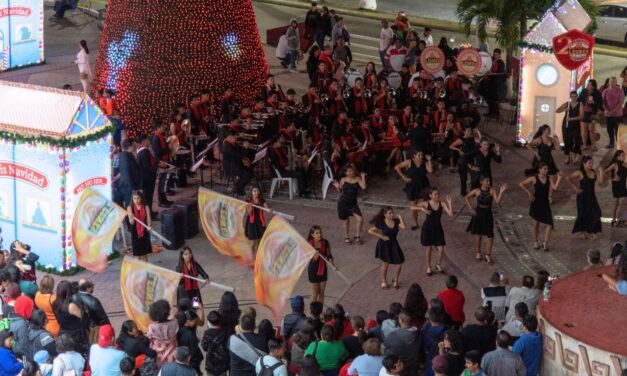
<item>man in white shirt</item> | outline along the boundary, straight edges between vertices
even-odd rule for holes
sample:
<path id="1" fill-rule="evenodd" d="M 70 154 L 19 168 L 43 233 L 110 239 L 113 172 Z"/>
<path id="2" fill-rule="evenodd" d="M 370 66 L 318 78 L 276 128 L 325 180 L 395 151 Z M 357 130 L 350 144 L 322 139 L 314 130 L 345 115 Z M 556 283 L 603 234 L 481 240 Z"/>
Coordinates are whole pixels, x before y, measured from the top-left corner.
<path id="1" fill-rule="evenodd" d="M 388 20 L 381 20 L 381 28 L 379 44 L 379 52 L 381 63 L 385 67 L 385 55 L 387 50 L 392 43 L 394 35 L 393 30 L 389 26 Z"/>
<path id="2" fill-rule="evenodd" d="M 285 346 L 282 339 L 269 339 L 268 344 L 269 354 L 261 357 L 257 360 L 255 367 L 255 371 L 258 376 L 262 372 L 262 367 L 270 370 L 273 372 L 273 376 L 288 376 L 287 367 L 281 360 L 285 354 Z"/>
<path id="3" fill-rule="evenodd" d="M 431 46 L 434 44 L 432 35 L 431 34 L 431 28 L 427 26 L 427 27 L 424 28 L 424 31 L 420 38 L 422 40 L 424 40 L 427 46 Z"/>
<path id="4" fill-rule="evenodd" d="M 527 275 L 525 275 L 522 280 L 522 287 L 514 287 L 510 290 L 505 303 L 508 308 L 506 316 L 506 321 L 512 320 L 515 316 L 515 307 L 518 303 L 522 302 L 526 303 L 530 314 L 535 314 L 536 307 L 541 294 L 540 290 L 534 288 L 534 277 Z"/>

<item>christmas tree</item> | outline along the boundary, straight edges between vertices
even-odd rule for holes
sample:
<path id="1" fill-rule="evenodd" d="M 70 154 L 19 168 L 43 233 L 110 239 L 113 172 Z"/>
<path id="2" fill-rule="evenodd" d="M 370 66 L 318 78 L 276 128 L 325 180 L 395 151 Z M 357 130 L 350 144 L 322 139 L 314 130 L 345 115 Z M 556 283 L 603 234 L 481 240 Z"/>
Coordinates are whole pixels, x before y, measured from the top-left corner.
<path id="1" fill-rule="evenodd" d="M 131 135 L 143 132 L 149 133 L 153 119 L 168 120 L 174 104 L 178 102 L 187 103 L 188 96 L 203 89 L 211 90 L 212 101 L 218 100 L 226 86 L 233 88 L 237 101 L 242 104 L 250 104 L 258 94 L 268 72 L 268 66 L 260 40 L 251 0 L 217 0 L 201 1 L 183 0 L 171 1 L 149 0 L 109 0 L 105 23 L 94 76 L 93 89 L 110 89 L 114 91 L 123 122 Z"/>

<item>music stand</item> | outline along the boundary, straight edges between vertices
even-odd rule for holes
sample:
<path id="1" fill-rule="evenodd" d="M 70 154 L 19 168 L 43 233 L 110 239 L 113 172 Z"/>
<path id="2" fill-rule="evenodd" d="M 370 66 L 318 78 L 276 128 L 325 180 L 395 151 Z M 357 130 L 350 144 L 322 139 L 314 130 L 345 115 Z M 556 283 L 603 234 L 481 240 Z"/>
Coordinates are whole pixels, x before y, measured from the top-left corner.
<path id="1" fill-rule="evenodd" d="M 217 138 L 208 144 L 206 148 L 197 155 L 197 159 L 189 171 L 194 172 L 200 168 L 200 185 L 204 187 L 204 170 L 209 167 L 210 173 L 210 180 L 209 185 L 212 189 L 213 185 L 213 178 L 211 162 L 209 160 L 210 166 L 208 167 L 202 166 L 205 159 L 206 154 L 216 146 L 218 142 Z"/>

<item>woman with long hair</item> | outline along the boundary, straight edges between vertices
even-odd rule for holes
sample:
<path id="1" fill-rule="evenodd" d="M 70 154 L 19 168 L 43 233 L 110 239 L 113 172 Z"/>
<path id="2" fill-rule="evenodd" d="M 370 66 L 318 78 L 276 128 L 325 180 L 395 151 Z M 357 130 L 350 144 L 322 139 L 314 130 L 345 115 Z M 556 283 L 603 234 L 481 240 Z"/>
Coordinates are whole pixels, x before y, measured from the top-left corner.
<path id="1" fill-rule="evenodd" d="M 238 324 L 241 313 L 239 306 L 238 301 L 234 293 L 229 291 L 225 291 L 222 296 L 220 302 L 218 309 L 218 312 L 222 318 L 222 322 L 221 327 L 230 335 L 235 333 L 235 328 Z"/>
<path id="2" fill-rule="evenodd" d="M 288 371 L 296 375 L 301 373 L 304 361 L 304 351 L 308 348 L 309 344 L 313 342 L 317 339 L 313 319 L 309 318 L 303 321 L 298 332 L 288 339 L 286 345 L 290 352 L 290 360 L 288 366 Z"/>
<path id="3" fill-rule="evenodd" d="M 363 217 L 357 201 L 359 189 L 365 190 L 367 188 L 366 179 L 366 174 L 362 172 L 357 176 L 358 172 L 354 166 L 350 164 L 346 166 L 344 178 L 343 176 L 339 182 L 334 181 L 333 184 L 341 193 L 337 204 L 338 216 L 342 222 L 345 238 L 345 243 L 349 245 L 352 243 L 349 233 L 350 223 L 350 218 L 353 217 L 356 219 L 356 234 L 353 238 L 357 244 L 363 244 L 360 236 L 363 224 Z"/>
<path id="4" fill-rule="evenodd" d="M 534 135 L 532 141 L 527 144 L 527 148 L 531 150 L 535 153 L 532 163 L 532 167 L 529 171 L 528 177 L 539 173 L 539 165 L 543 162 L 548 168 L 548 175 L 551 180 L 551 184 L 555 184 L 559 171 L 553 158 L 552 153 L 555 150 L 559 150 L 560 144 L 558 137 L 555 135 L 551 135 L 551 129 L 549 125 L 543 124 Z M 553 191 L 549 191 L 549 198 L 551 198 Z"/>
<path id="5" fill-rule="evenodd" d="M 89 77 L 92 73 L 91 69 L 91 65 L 89 59 L 89 51 L 86 40 L 80 40 L 79 44 L 80 50 L 76 58 L 75 63 L 78 67 L 80 75 L 80 79 L 84 92 L 87 93 L 89 88 Z"/>
<path id="6" fill-rule="evenodd" d="M 267 222 L 265 217 L 265 213 L 263 210 L 258 208 L 259 207 L 269 208 L 264 198 L 260 188 L 258 186 L 254 186 L 250 191 L 250 195 L 247 201 L 246 213 L 244 225 L 245 229 L 245 234 L 248 239 L 253 241 L 252 251 L 254 256 L 256 254 L 258 246 L 267 226 Z"/>
<path id="7" fill-rule="evenodd" d="M 53 361 L 52 371 L 52 375 L 82 375 L 85 365 L 85 359 L 81 354 L 81 346 L 77 344 L 69 334 L 61 334 L 57 342 L 57 350 L 59 354 Z"/>
<path id="8" fill-rule="evenodd" d="M 598 168 L 598 173 L 594 168 L 592 156 L 587 155 L 582 157 L 580 168 L 565 178 L 577 194 L 577 214 L 573 228 L 571 233 L 582 233 L 585 239 L 591 237 L 594 239 L 598 238 L 596 234 L 602 231 L 601 217 L 602 213 L 595 192 L 595 185 L 598 181 L 600 185 L 604 179 L 604 172 L 602 168 Z M 574 183 L 579 182 L 578 186 Z"/>
<path id="9" fill-rule="evenodd" d="M 618 212 L 621 198 L 627 197 L 627 166 L 625 160 L 625 152 L 621 150 L 617 150 L 614 154 L 611 160 L 605 168 L 604 170 L 604 174 L 608 174 L 611 180 L 612 190 L 612 194 L 614 201 L 612 220 L 611 225 L 614 226 L 619 226 L 625 223 L 625 219 L 619 219 Z"/>
<path id="10" fill-rule="evenodd" d="M 152 247 L 150 235 L 150 230 L 152 225 L 151 214 L 151 210 L 147 205 L 144 197 L 141 191 L 134 191 L 132 195 L 132 204 L 127 207 L 128 219 L 130 226 L 132 245 L 132 249 L 133 255 L 143 261 L 147 262 L 147 255 L 152 252 Z M 143 222 L 148 228 L 144 227 L 139 221 Z"/>
<path id="11" fill-rule="evenodd" d="M 537 175 L 529 177 L 519 183 L 520 188 L 526 192 L 530 201 L 530 205 L 529 214 L 532 219 L 533 225 L 534 244 L 533 249 L 540 249 L 539 232 L 539 223 L 546 224 L 542 245 L 543 251 L 549 251 L 549 242 L 551 234 L 554 229 L 550 198 L 552 191 L 556 191 L 561 180 L 561 175 L 557 173 L 557 179 L 552 182 L 549 176 L 549 166 L 544 162 L 540 162 L 538 166 L 538 171 Z M 533 194 L 527 187 L 533 183 Z"/>
<path id="12" fill-rule="evenodd" d="M 411 206 L 416 206 L 420 200 L 424 199 L 425 190 L 430 187 L 430 183 L 427 174 L 433 172 L 433 168 L 430 154 L 425 157 L 423 150 L 413 150 L 411 153 L 411 158 L 397 164 L 394 168 L 395 172 L 405 181 L 404 191 Z M 419 228 L 418 210 L 412 210 L 412 216 L 415 224 L 411 226 L 411 230 L 415 230 Z M 402 173 L 404 169 L 406 173 Z"/>
<path id="13" fill-rule="evenodd" d="M 444 202 L 440 200 L 439 191 L 434 187 L 430 187 L 428 194 L 428 200 L 419 203 L 415 206 L 411 207 L 412 211 L 422 210 L 427 214 L 421 231 L 421 244 L 426 248 L 427 268 L 426 275 L 432 276 L 431 259 L 432 249 L 435 247 L 438 253 L 435 269 L 438 273 L 444 273 L 441 265 L 444 252 L 445 240 L 444 231 L 441 222 L 442 213 L 445 212 L 449 217 L 453 217 L 452 200 L 449 194 L 447 195 Z"/>
<path id="14" fill-rule="evenodd" d="M 132 320 L 127 320 L 122 323 L 120 333 L 116 339 L 116 345 L 128 355 L 134 359 L 140 356 L 142 356 L 154 359 L 158 355 L 155 351 L 149 347 L 150 343 L 149 339 L 140 331 L 136 323 Z"/>
<path id="15" fill-rule="evenodd" d="M 39 291 L 36 293 L 34 301 L 37 308 L 45 313 L 48 320 L 45 328 L 54 338 L 58 337 L 60 329 L 52 308 L 52 304 L 56 299 L 56 295 L 53 294 L 55 283 L 54 278 L 49 275 L 45 275 L 41 280 L 39 286 Z"/>
<path id="16" fill-rule="evenodd" d="M 374 216 L 370 222 L 371 226 L 368 233 L 379 238 L 376 246 L 375 257 L 381 259 L 381 288 L 386 289 L 390 288 L 387 282 L 387 272 L 390 264 L 397 265 L 395 274 L 392 280 L 392 287 L 399 290 L 399 279 L 403 263 L 405 261 L 403 252 L 398 242 L 397 237 L 399 230 L 406 228 L 405 224 L 401 215 L 396 216 L 392 208 L 388 206 L 381 208 L 376 216 Z"/>
<path id="17" fill-rule="evenodd" d="M 86 322 L 81 307 L 73 302 L 74 291 L 70 282 L 64 280 L 57 285 L 56 298 L 52 304 L 52 308 L 57 321 L 59 324 L 59 336 L 67 335 L 71 337 L 76 348 L 76 350 L 82 353 L 87 350 L 87 331 Z"/>
<path id="18" fill-rule="evenodd" d="M 322 237 L 322 230 L 320 226 L 315 225 L 310 228 L 307 239 L 310 244 L 317 252 L 310 261 L 308 265 L 308 278 L 312 288 L 312 301 L 317 301 L 324 304 L 325 289 L 328 278 L 328 267 L 323 257 L 335 268 L 334 261 L 329 242 Z"/>
<path id="19" fill-rule="evenodd" d="M 464 197 L 472 217 L 466 231 L 472 234 L 476 237 L 476 261 L 482 261 L 482 255 L 481 245 L 483 236 L 487 238 L 487 249 L 483 259 L 490 265 L 494 264 L 491 256 L 494 238 L 494 220 L 492 210 L 493 201 L 500 205 L 503 194 L 507 189 L 507 184 L 502 184 L 498 192 L 491 185 L 491 180 L 489 176 L 482 176 L 480 179 L 480 187 L 472 190 Z M 473 207 L 469 200 L 476 198 L 476 207 Z"/>
<path id="20" fill-rule="evenodd" d="M 597 114 L 599 109 L 602 109 L 603 105 L 603 100 L 601 92 L 598 89 L 598 85 L 596 80 L 590 79 L 585 87 L 579 95 L 579 101 L 583 103 L 584 113 L 581 126 L 582 150 L 588 149 L 588 145 L 594 150 L 596 150 L 596 134 L 594 118 Z"/>
<path id="21" fill-rule="evenodd" d="M 179 329 L 177 335 L 177 346 L 187 346 L 191 353 L 191 356 L 189 365 L 196 370 L 196 375 L 202 375 L 200 366 L 203 359 L 203 355 L 199 343 L 198 337 L 196 331 L 198 319 L 198 316 L 195 310 L 189 310 L 185 311 L 179 311 L 176 315 L 176 320 L 178 321 Z"/>
<path id="22" fill-rule="evenodd" d="M 409 313 L 411 317 L 411 327 L 421 328 L 424 323 L 425 319 L 425 315 L 428 308 L 428 303 L 422 290 L 421 286 L 417 283 L 413 283 L 408 289 L 403 307 L 403 309 Z"/>
<path id="23" fill-rule="evenodd" d="M 209 276 L 198 262 L 194 258 L 191 248 L 185 245 L 180 251 L 178 263 L 175 270 L 182 275 L 177 290 L 177 301 L 186 298 L 195 301 L 202 305 L 202 298 L 200 290 L 207 282 Z M 205 280 L 205 282 L 199 282 L 194 279 L 187 278 L 187 276 L 195 278 L 201 278 Z"/>
<path id="24" fill-rule="evenodd" d="M 564 153 L 566 157 L 565 164 L 578 163 L 581 152 L 581 126 L 580 124 L 584 116 L 584 107 L 579 101 L 579 97 L 576 91 L 571 91 L 569 102 L 566 102 L 556 109 L 556 113 L 566 112 L 562 123 L 562 132 L 564 144 Z"/>
<path id="25" fill-rule="evenodd" d="M 334 306 L 330 307 L 331 319 L 325 323 L 330 326 L 334 329 L 334 338 L 341 340 L 345 337 L 351 335 L 354 331 L 351 321 L 346 317 L 346 312 L 341 304 L 335 304 Z"/>

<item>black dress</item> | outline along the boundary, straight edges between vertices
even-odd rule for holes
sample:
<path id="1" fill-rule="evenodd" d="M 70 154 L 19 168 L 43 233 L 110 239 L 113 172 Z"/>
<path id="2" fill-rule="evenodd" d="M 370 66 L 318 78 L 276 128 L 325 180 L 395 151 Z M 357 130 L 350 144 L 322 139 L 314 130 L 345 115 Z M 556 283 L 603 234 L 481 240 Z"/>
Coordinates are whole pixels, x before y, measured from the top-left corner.
<path id="1" fill-rule="evenodd" d="M 571 233 L 585 232 L 588 233 L 598 233 L 602 231 L 601 218 L 601 209 L 597 200 L 595 192 L 596 174 L 594 178 L 588 178 L 585 172 L 583 177 L 580 181 L 580 188 L 583 192 L 577 195 L 577 216 Z"/>
<path id="2" fill-rule="evenodd" d="M 626 187 L 627 179 L 627 168 L 623 164 L 617 161 L 618 169 L 616 176 L 620 179 L 617 181 L 612 181 L 612 194 L 614 198 L 618 198 L 627 197 L 627 185 Z"/>
<path id="3" fill-rule="evenodd" d="M 144 256 L 152 253 L 152 247 L 151 242 L 150 233 L 147 229 L 142 227 L 143 231 L 141 238 L 139 235 L 138 226 L 143 226 L 136 222 L 134 223 L 136 224 L 130 225 L 131 238 L 132 244 L 132 251 L 134 256 Z M 145 223 L 147 215 L 140 219 L 138 212 L 133 204 L 132 208 L 134 215 L 140 220 Z"/>
<path id="4" fill-rule="evenodd" d="M 345 182 L 342 188 L 342 192 L 339 198 L 337 207 L 338 211 L 338 216 L 340 220 L 344 220 L 348 219 L 355 214 L 361 216 L 362 214 L 358 205 L 357 199 L 358 193 L 360 187 L 358 182 L 353 183 Z"/>
<path id="5" fill-rule="evenodd" d="M 328 277 L 328 273 L 327 271 L 328 267 L 326 263 L 323 259 L 319 257 L 315 262 L 312 257 L 308 265 L 308 278 L 310 283 L 318 283 L 327 281 Z M 314 248 L 323 256 L 328 260 L 332 259 L 331 249 L 329 244 L 326 239 L 322 239 L 323 244 L 324 242 L 324 247 Z"/>
<path id="6" fill-rule="evenodd" d="M 538 176 L 536 176 L 534 186 L 534 195 L 533 200 L 530 205 L 529 214 L 532 219 L 550 226 L 553 226 L 553 218 L 549 200 L 550 180 L 548 176 L 547 176 L 545 184 L 541 182 Z"/>
<path id="7" fill-rule="evenodd" d="M 412 159 L 410 162 L 410 166 L 407 170 L 407 174 L 410 180 L 405 186 L 404 190 L 409 201 L 414 201 L 418 200 L 422 198 L 424 190 L 430 186 L 429 180 L 427 176 L 426 164 L 427 163 L 423 161 L 420 166 L 416 166 Z"/>
<path id="8" fill-rule="evenodd" d="M 534 158 L 534 162 L 543 162 L 547 165 L 549 170 L 548 173 L 550 175 L 556 175 L 559 171 L 557 167 L 553 158 L 552 153 L 554 146 L 553 144 L 547 145 L 541 140 L 537 147 L 537 151 L 539 158 Z"/>
<path id="9" fill-rule="evenodd" d="M 253 206 L 251 213 L 246 215 L 244 219 L 244 225 L 245 233 L 246 237 L 250 240 L 257 240 L 262 238 L 266 228 L 265 214 L 264 211 Z M 256 205 L 262 206 L 265 204 L 265 200 Z"/>
<path id="10" fill-rule="evenodd" d="M 393 264 L 401 264 L 405 261 L 403 252 L 398 242 L 397 237 L 399 230 L 400 219 L 394 219 L 394 227 L 389 228 L 383 219 L 374 225 L 385 236 L 389 238 L 389 240 L 378 239 L 376 247 L 375 257 L 386 263 Z"/>
<path id="11" fill-rule="evenodd" d="M 491 188 L 487 191 L 481 190 L 479 195 L 477 198 L 476 215 L 472 217 L 471 221 L 467 227 L 466 231 L 474 235 L 485 236 L 489 238 L 494 238 L 494 222 L 492 210 L 492 204 L 493 198 L 491 194 Z"/>
<path id="12" fill-rule="evenodd" d="M 428 202 L 427 210 L 429 211 L 423 224 L 421 231 L 421 244 L 424 246 L 446 246 L 443 228 L 441 224 L 441 219 L 443 210 L 441 202 L 439 205 L 438 209 L 433 209 Z"/>

